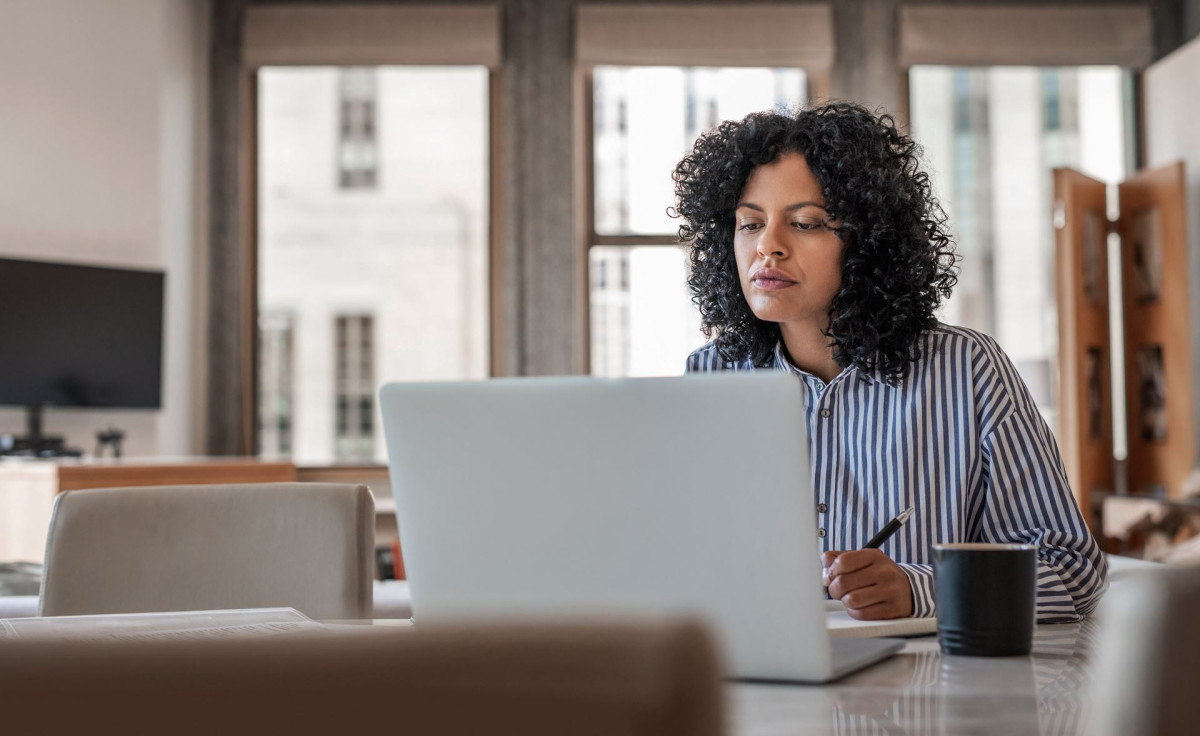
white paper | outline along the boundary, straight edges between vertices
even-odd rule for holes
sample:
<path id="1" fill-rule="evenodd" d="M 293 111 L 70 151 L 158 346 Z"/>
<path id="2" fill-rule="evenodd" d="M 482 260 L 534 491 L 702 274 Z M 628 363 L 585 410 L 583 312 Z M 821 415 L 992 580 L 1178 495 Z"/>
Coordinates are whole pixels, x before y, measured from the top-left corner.
<path id="1" fill-rule="evenodd" d="M 24 618 L 0 620 L 0 641 L 19 640 L 65 641 L 204 640 L 267 636 L 321 630 L 326 628 L 293 608 L 204 611 Z"/>
<path id="2" fill-rule="evenodd" d="M 922 636 L 937 633 L 937 618 L 906 618 L 864 621 L 851 618 L 840 601 L 825 601 L 827 626 L 830 636 L 848 638 L 892 637 Z"/>

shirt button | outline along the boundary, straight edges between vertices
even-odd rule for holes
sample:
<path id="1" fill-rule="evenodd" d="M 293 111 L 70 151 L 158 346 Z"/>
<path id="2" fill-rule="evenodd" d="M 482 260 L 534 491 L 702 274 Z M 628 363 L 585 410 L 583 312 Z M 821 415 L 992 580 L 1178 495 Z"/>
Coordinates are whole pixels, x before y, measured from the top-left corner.
<path id="1" fill-rule="evenodd" d="M 830 410 L 826 409 L 822 409 L 820 413 L 822 418 L 828 418 L 830 415 Z"/>
<path id="2" fill-rule="evenodd" d="M 829 510 L 827 504 L 823 503 L 818 503 L 817 509 L 819 513 L 825 513 Z"/>
<path id="3" fill-rule="evenodd" d="M 817 531 L 818 537 L 824 538 L 826 535 L 826 530 L 823 528 L 819 528 Z"/>

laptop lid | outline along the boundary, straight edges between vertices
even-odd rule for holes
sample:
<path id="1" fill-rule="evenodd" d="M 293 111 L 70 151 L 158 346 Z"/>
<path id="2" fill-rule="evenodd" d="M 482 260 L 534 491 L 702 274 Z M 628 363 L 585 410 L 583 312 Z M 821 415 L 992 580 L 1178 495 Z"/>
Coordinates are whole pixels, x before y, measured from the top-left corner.
<path id="1" fill-rule="evenodd" d="M 821 589 L 802 387 L 787 373 L 761 372 L 690 375 L 672 378 L 599 379 L 582 377 L 525 378 L 453 383 L 390 383 L 381 389 L 381 401 L 397 514 L 415 620 L 556 613 L 636 613 L 686 610 L 703 616 L 722 640 L 729 674 L 733 677 L 821 681 L 833 674 Z"/>

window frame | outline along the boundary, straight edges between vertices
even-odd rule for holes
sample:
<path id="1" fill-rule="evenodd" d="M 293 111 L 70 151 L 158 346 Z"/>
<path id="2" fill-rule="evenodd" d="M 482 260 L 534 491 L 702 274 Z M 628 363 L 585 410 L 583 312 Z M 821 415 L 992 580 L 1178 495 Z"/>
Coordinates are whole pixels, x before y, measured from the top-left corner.
<path id="1" fill-rule="evenodd" d="M 260 418 L 258 321 L 259 313 L 259 253 L 258 150 L 260 138 L 258 72 L 262 67 L 366 66 L 483 66 L 488 72 L 485 230 L 487 234 L 487 353 L 488 378 L 506 375 L 503 358 L 507 342 L 503 285 L 505 277 L 499 198 L 504 177 L 502 150 L 502 71 L 499 55 L 499 5 L 462 7 L 393 7 L 361 8 L 361 13 L 374 14 L 384 23 L 359 25 L 355 30 L 369 37 L 362 46 L 345 45 L 344 33 L 327 36 L 328 44 L 306 45 L 305 39 L 324 32 L 322 25 L 334 14 L 353 25 L 362 21 L 353 17 L 358 11 L 331 6 L 297 7 L 253 6 L 267 32 L 259 32 L 263 48 L 250 50 L 243 44 L 239 76 L 241 110 L 238 165 L 240 223 L 238 257 L 242 281 L 239 290 L 237 371 L 243 388 L 237 406 L 239 433 L 234 450 L 240 455 L 259 457 L 262 449 L 258 430 Z M 452 36 L 466 19 L 472 41 L 460 52 L 429 38 L 418 44 L 379 43 L 387 33 L 412 25 L 412 18 L 423 18 Z M 282 43 L 279 34 L 269 32 L 274 23 L 298 23 L 298 37 Z M 362 462 L 360 467 L 385 467 L 377 463 Z M 494 45 L 486 41 L 489 33 L 495 32 Z"/>
<path id="2" fill-rule="evenodd" d="M 576 318 L 573 357 L 579 373 L 592 374 L 591 352 L 590 257 L 592 246 L 649 247 L 681 246 L 677 235 L 657 234 L 600 235 L 595 230 L 594 67 L 608 65 L 636 67 L 663 66 L 703 68 L 758 67 L 801 69 L 805 74 L 808 100 L 825 99 L 830 95 L 836 36 L 833 2 L 817 2 L 800 4 L 720 3 L 705 6 L 706 16 L 698 20 L 690 6 L 655 3 L 607 3 L 582 4 L 576 7 L 574 23 L 573 119 L 574 147 L 574 297 Z M 811 44 L 795 44 L 795 37 L 812 36 Z"/>
<path id="3" fill-rule="evenodd" d="M 577 63 L 576 76 L 577 103 L 576 124 L 578 147 L 576 164 L 577 180 L 577 222 L 581 223 L 577 237 L 577 302 L 580 319 L 577 334 L 581 336 L 576 351 L 583 374 L 592 375 L 591 270 L 591 248 L 599 246 L 614 246 L 623 248 L 646 247 L 682 247 L 678 235 L 658 233 L 598 234 L 595 224 L 595 126 L 594 71 L 597 64 Z M 829 69 L 803 66 L 779 66 L 770 68 L 800 69 L 805 75 L 806 104 L 829 96 Z M 731 68 L 745 65 L 724 64 L 705 67 L 690 65 L 677 65 L 686 68 Z M 627 64 L 629 68 L 650 67 L 650 64 Z"/>

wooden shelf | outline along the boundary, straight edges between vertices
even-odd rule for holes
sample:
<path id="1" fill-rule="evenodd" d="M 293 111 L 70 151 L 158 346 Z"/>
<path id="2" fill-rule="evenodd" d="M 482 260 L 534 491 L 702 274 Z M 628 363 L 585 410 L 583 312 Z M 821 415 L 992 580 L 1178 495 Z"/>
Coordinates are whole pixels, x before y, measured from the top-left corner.
<path id="1" fill-rule="evenodd" d="M 58 463 L 58 492 L 109 487 L 248 483 L 291 482 L 297 481 L 297 469 L 292 463 L 281 461 L 266 461 L 249 458 L 192 458 L 180 460 L 120 460 L 73 463 Z"/>

